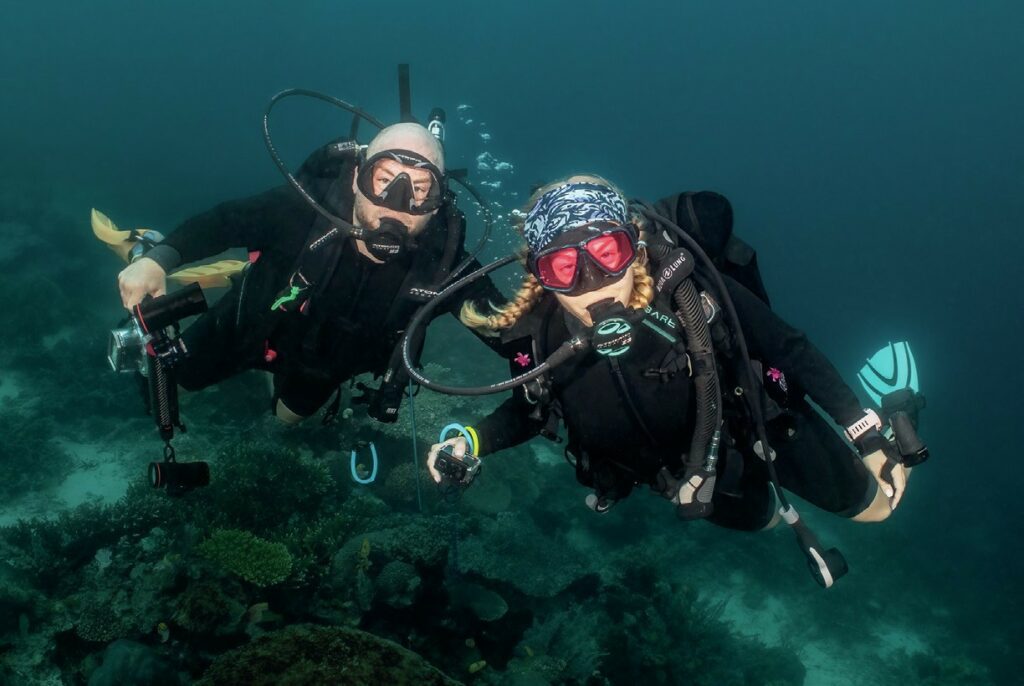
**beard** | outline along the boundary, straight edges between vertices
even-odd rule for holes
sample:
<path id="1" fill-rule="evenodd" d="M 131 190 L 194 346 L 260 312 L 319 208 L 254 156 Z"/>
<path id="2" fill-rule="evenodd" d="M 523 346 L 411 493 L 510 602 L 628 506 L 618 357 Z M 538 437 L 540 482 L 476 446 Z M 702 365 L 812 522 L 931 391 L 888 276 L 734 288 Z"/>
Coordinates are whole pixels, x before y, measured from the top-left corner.
<path id="1" fill-rule="evenodd" d="M 353 207 L 353 224 L 361 228 L 372 230 L 376 230 L 380 228 L 383 212 L 357 192 Z M 423 230 L 430 221 L 433 215 L 405 215 L 393 216 L 397 213 L 390 212 L 387 216 L 403 224 L 411 236 L 415 236 Z"/>
<path id="2" fill-rule="evenodd" d="M 379 218 L 373 217 L 369 211 L 368 203 L 357 196 L 353 209 L 353 223 L 360 228 L 375 230 L 379 227 Z"/>

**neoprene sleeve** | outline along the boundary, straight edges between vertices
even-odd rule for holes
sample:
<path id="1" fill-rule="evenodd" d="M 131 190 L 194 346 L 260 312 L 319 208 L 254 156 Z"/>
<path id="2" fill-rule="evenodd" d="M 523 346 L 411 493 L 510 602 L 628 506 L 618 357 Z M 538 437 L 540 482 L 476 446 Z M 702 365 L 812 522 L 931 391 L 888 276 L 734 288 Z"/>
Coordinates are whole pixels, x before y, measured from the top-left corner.
<path id="1" fill-rule="evenodd" d="M 762 358 L 783 369 L 788 377 L 793 381 L 838 424 L 845 427 L 863 416 L 863 410 L 854 392 L 843 380 L 839 372 L 823 353 L 811 343 L 804 333 L 788 324 L 751 292 L 732 278 L 722 275 L 737 312 L 752 356 Z"/>
<path id="2" fill-rule="evenodd" d="M 158 259 L 164 270 L 211 257 L 231 248 L 244 248 L 248 250 L 263 250 L 273 241 L 280 238 L 280 232 L 299 230 L 304 238 L 313 222 L 313 210 L 307 206 L 293 189 L 283 185 L 250 197 L 224 202 L 183 222 L 160 245 L 176 250 L 180 260 L 179 265 L 166 265 Z"/>
<path id="3" fill-rule="evenodd" d="M 481 455 L 491 454 L 526 442 L 539 434 L 543 424 L 529 419 L 528 415 L 531 409 L 519 396 L 520 391 L 517 389 L 514 396 L 508 399 L 492 412 L 480 421 L 472 424 L 479 437 Z"/>

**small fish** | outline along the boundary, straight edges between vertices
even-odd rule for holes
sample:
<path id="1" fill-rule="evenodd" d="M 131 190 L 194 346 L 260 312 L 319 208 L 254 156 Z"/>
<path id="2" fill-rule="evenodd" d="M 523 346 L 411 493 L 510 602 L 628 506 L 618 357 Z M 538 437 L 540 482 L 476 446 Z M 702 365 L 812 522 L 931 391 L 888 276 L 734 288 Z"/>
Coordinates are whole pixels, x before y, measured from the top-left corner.
<path id="1" fill-rule="evenodd" d="M 169 628 L 167 624 L 161 621 L 156 627 L 156 631 L 159 637 L 160 637 L 161 643 L 165 643 L 169 640 L 170 634 Z"/>
<path id="2" fill-rule="evenodd" d="M 473 674 L 482 670 L 487 666 L 487 660 L 481 660 L 471 664 L 468 668 L 469 673 Z"/>
<path id="3" fill-rule="evenodd" d="M 247 620 L 251 623 L 258 623 L 262 620 L 263 614 L 269 610 L 269 604 L 266 602 L 262 602 L 251 605 L 247 612 Z"/>

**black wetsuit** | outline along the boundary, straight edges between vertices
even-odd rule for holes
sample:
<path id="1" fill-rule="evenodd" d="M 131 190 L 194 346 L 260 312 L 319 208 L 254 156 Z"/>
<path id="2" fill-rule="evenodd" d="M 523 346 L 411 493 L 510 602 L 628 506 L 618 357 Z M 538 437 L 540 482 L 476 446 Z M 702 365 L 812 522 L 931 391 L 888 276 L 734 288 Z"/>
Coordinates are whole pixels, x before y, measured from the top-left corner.
<path id="1" fill-rule="evenodd" d="M 377 265 L 359 253 L 351 241 L 345 238 L 335 261 L 318 275 L 322 283 L 303 312 L 271 311 L 271 306 L 288 283 L 308 243 L 330 227 L 291 186 L 284 185 L 249 198 L 227 202 L 186 221 L 148 254 L 166 270 L 212 256 L 231 248 L 244 248 L 257 258 L 222 299 L 182 333 L 191 355 L 179 369 L 179 384 L 190 390 L 200 389 L 247 369 L 263 369 L 274 373 L 275 394 L 291 411 L 303 416 L 312 415 L 341 383 L 363 372 L 384 373 L 404 329 L 420 302 L 406 296 L 410 287 L 426 287 L 435 281 L 449 235 L 449 221 L 465 221 L 456 209 L 444 205 L 417 238 L 417 248 L 400 259 Z M 311 195 L 338 216 L 351 220 L 354 197 L 351 188 L 353 159 L 326 160 L 320 150 L 305 163 L 296 178 Z M 445 311 L 457 313 L 465 300 L 503 301 L 503 297 L 488 279 L 482 279 L 450 301 Z M 460 263 L 467 255 L 460 241 L 453 263 Z M 467 269 L 471 271 L 480 266 L 474 261 Z"/>
<path id="2" fill-rule="evenodd" d="M 678 323 L 664 295 L 658 297 L 635 328 L 635 340 L 627 354 L 608 358 L 588 350 L 555 369 L 550 375 L 549 402 L 535 405 L 523 388 L 475 427 L 485 454 L 523 443 L 545 428 L 552 412 L 559 414 L 567 429 L 567 450 L 575 459 L 578 480 L 606 498 L 621 499 L 639 484 L 655 485 L 657 471 L 663 464 L 678 476 L 682 470 L 681 456 L 688 447 L 694 424 L 693 387 L 686 366 Z M 777 455 L 776 465 L 782 486 L 823 509 L 846 517 L 858 514 L 875 495 L 875 481 L 854 451 L 808 403 L 810 397 L 842 427 L 864 416 L 856 397 L 824 355 L 803 334 L 780 319 L 762 299 L 730 277 L 724 276 L 753 359 L 759 362 L 769 400 L 766 407 L 769 441 Z M 716 350 L 724 403 L 725 428 L 711 521 L 734 529 L 753 530 L 762 528 L 773 515 L 767 467 L 753 452 L 752 421 L 733 390 L 738 385 L 736 351 Z M 561 309 L 551 294 L 545 294 L 531 312 L 503 337 L 513 373 L 521 372 L 528 355 L 530 367 L 546 358 L 583 325 Z"/>

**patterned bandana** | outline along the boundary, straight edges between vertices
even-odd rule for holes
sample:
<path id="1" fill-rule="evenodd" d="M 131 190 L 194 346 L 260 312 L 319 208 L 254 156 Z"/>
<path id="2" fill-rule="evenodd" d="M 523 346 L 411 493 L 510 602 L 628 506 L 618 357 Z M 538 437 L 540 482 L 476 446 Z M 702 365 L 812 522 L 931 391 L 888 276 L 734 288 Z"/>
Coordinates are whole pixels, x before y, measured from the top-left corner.
<path id="1" fill-rule="evenodd" d="M 523 233 L 530 252 L 537 253 L 559 235 L 571 229 L 583 227 L 598 222 L 607 222 L 620 225 L 628 223 L 625 203 L 619 195 L 607 186 L 591 183 L 568 183 L 544 193 L 527 215 Z"/>

